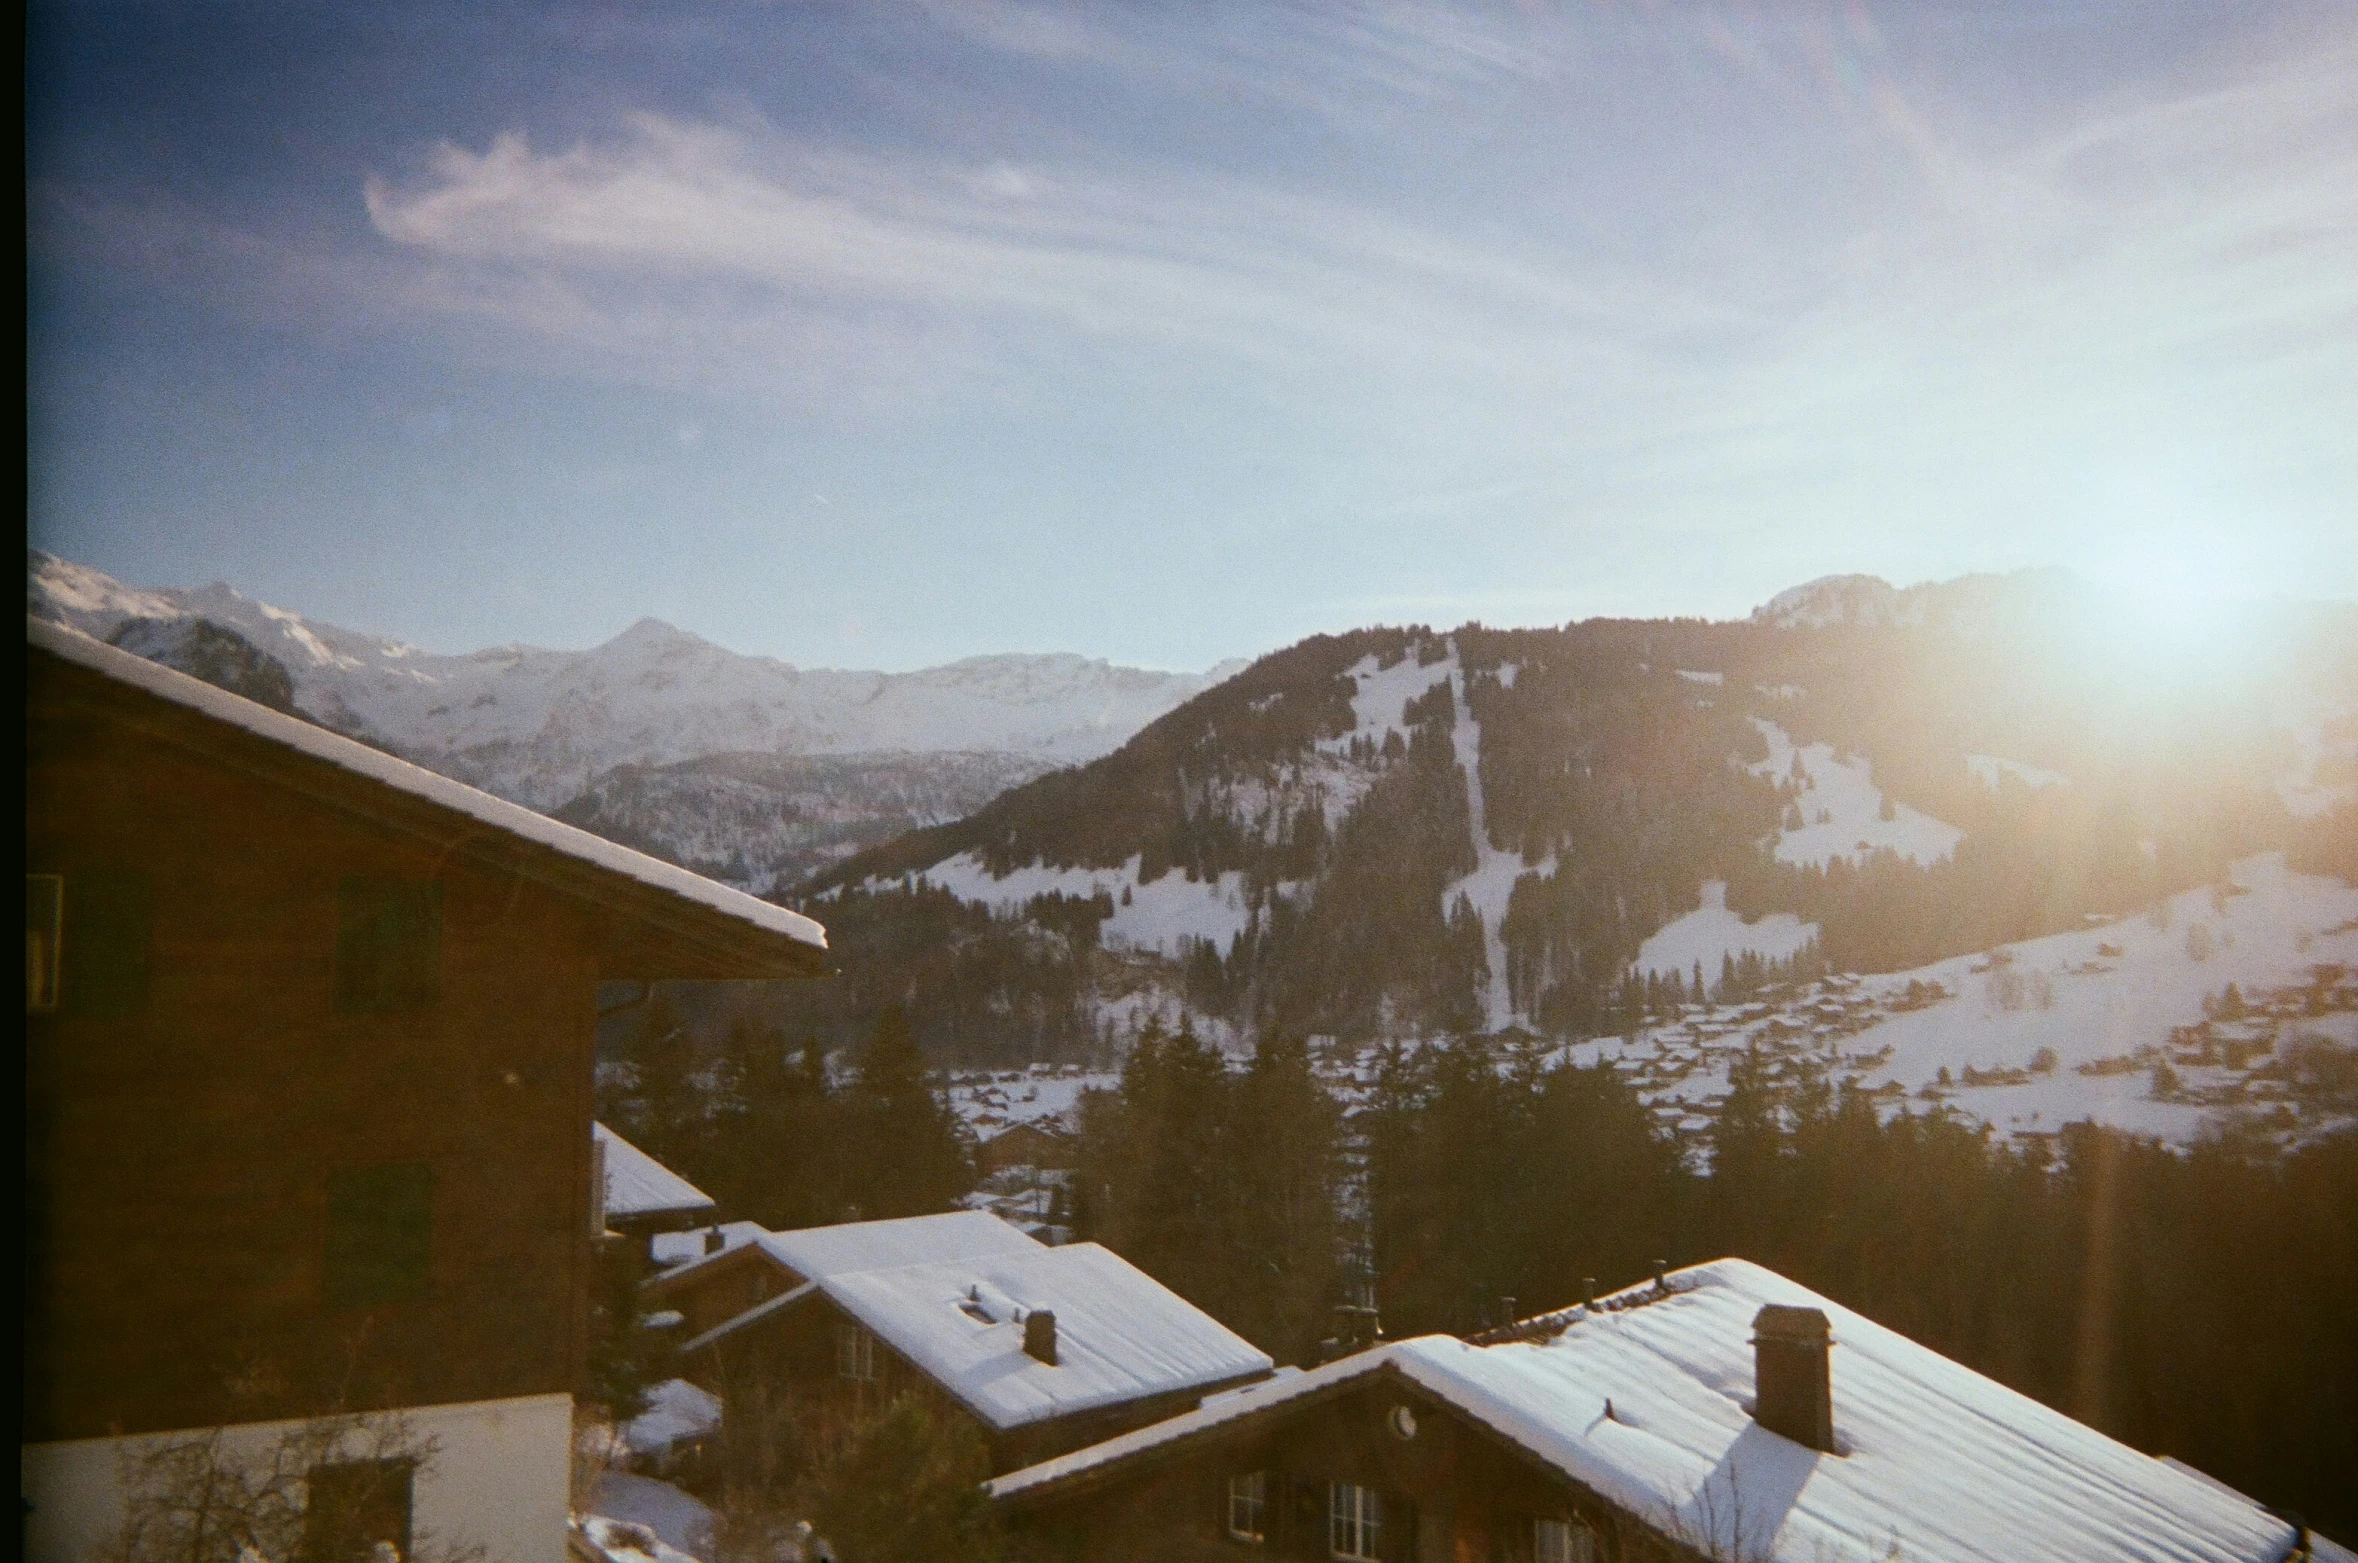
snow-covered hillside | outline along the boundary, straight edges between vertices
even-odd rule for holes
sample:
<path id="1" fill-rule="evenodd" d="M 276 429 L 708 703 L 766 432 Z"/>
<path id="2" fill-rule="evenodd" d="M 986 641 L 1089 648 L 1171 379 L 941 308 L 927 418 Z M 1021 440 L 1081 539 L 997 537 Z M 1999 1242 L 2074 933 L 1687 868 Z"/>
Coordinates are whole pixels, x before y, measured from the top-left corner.
<path id="1" fill-rule="evenodd" d="M 136 590 L 98 571 L 33 550 L 28 557 L 28 612 L 107 639 L 137 621 L 204 620 L 233 630 L 285 669 L 301 712 L 515 801 L 550 810 L 579 795 L 597 775 L 620 765 L 665 765 L 726 751 L 834 755 L 880 752 L 998 753 L 1024 756 L 1044 768 L 1088 760 L 1115 748 L 1145 723 L 1229 674 L 1233 664 L 1190 675 L 1119 667 L 1074 655 L 990 655 L 905 674 L 795 667 L 776 659 L 736 654 L 654 619 L 643 619 L 606 644 L 579 652 L 512 645 L 452 656 L 315 622 L 217 584 L 193 589 Z"/>
<path id="2" fill-rule="evenodd" d="M 1758 1046 L 1781 1078 L 1806 1067 L 1920 1111 L 1940 1103 L 2013 1134 L 2046 1134 L 2066 1123 L 2087 1119 L 2185 1143 L 2237 1116 L 2279 1137 L 2311 1134 L 2358 1115 L 2358 1102 L 2344 1102 L 2306 1076 L 2319 1059 L 2315 1044 L 2358 1050 L 2358 889 L 2342 881 L 2289 872 L 2280 853 L 2242 860 L 2223 884 L 2179 894 L 2136 915 L 1899 973 L 1829 978 L 1779 1000 L 1687 1008 L 1680 1020 L 1624 1038 L 1579 1043 L 1567 1051 L 1581 1061 L 1609 1060 L 1628 1074 L 1658 1109 L 1692 1129 L 1706 1124 L 1727 1092 L 1729 1063 Z"/>

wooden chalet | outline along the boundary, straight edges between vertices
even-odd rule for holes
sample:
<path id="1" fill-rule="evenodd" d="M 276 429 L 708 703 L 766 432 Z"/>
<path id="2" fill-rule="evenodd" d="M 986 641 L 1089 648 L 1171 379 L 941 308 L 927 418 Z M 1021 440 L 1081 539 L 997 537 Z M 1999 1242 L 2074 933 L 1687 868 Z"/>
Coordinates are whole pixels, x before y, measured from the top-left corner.
<path id="1" fill-rule="evenodd" d="M 978 1138 L 974 1155 L 976 1168 L 984 1177 L 1018 1167 L 1031 1167 L 1047 1171 L 1066 1171 L 1078 1165 L 1078 1138 L 1058 1119 L 1020 1121 Z"/>
<path id="2" fill-rule="evenodd" d="M 608 1262 L 634 1281 L 642 1280 L 654 1269 L 653 1248 L 657 1236 L 695 1228 L 714 1219 L 718 1205 L 708 1194 L 601 1122 L 593 1126 L 602 1226 L 609 1247 Z"/>
<path id="3" fill-rule="evenodd" d="M 1118 1257 L 1094 1243 L 1049 1248 L 986 1212 L 963 1212 L 761 1235 L 654 1279 L 648 1286 L 649 1305 L 683 1314 L 681 1361 L 685 1374 L 752 1418 L 757 1403 L 789 1404 L 818 1421 L 843 1418 L 911 1393 L 980 1430 L 1000 1472 L 1192 1409 L 1204 1395 L 1267 1377 L 1272 1359 Z"/>
<path id="4" fill-rule="evenodd" d="M 607 980 L 801 978 L 825 971 L 824 932 L 814 923 L 75 633 L 39 622 L 27 626 L 27 1269 L 22 1424 L 26 1543 L 33 1557 L 82 1560 L 119 1525 L 131 1459 L 175 1431 L 223 1428 L 224 1448 L 261 1451 L 283 1432 L 351 1412 L 401 1420 L 441 1450 L 431 1467 L 311 1472 L 313 1494 L 366 1477 L 374 1533 L 309 1538 L 305 1551 L 336 1560 L 425 1533 L 505 1559 L 557 1558 L 565 1548 L 571 1397 L 580 1377 L 600 1218 L 591 1100 L 596 987 Z"/>
<path id="5" fill-rule="evenodd" d="M 1637 1559 L 1733 1559 L 1796 1563 L 1843 1557 L 2120 1563 L 2164 1557 L 2209 1563 L 2351 1560 L 2352 1555 L 2181 1464 L 2141 1454 L 1753 1264 L 1728 1259 L 1467 1341 L 1436 1335 L 1392 1343 L 1211 1399 L 1191 1413 L 993 1479 L 986 1487 L 1021 1540 L 1040 1555 L 1073 1560 L 1229 1560 L 1252 1556 L 1403 1563 L 1577 1563 Z"/>

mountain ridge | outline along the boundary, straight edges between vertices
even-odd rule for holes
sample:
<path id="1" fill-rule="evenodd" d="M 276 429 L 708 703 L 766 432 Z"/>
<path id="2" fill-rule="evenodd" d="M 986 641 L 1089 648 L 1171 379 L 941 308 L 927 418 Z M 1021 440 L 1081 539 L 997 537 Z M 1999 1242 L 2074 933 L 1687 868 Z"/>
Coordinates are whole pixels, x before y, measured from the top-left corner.
<path id="1" fill-rule="evenodd" d="M 130 587 L 97 570 L 28 549 L 28 611 L 220 682 L 523 805 L 597 824 L 629 787 L 611 780 L 622 768 L 670 772 L 667 793 L 684 813 L 675 830 L 634 815 L 634 844 L 705 865 L 718 818 L 759 819 L 747 841 L 717 858 L 742 869 L 735 882 L 757 891 L 802 878 L 842 849 L 975 808 L 1005 784 L 1102 755 L 1152 718 L 1225 676 L 1228 664 L 1194 675 L 1135 669 L 1069 653 L 984 655 L 914 672 L 799 668 L 775 658 L 740 655 L 650 615 L 598 646 L 576 651 L 512 644 L 451 655 L 349 630 L 250 598 L 221 582 L 192 589 Z M 771 785 L 748 783 L 725 756 L 827 756 L 846 763 L 805 772 L 773 767 Z M 866 814 L 840 784 L 855 772 L 881 784 L 877 808 Z"/>

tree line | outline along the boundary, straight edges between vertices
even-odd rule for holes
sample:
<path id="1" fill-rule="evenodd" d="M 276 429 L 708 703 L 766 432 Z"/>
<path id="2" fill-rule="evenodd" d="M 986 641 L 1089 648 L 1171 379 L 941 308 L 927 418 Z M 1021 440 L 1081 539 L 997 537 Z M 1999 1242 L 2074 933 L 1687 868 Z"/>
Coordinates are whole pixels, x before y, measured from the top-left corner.
<path id="1" fill-rule="evenodd" d="M 1084 1134 L 1081 1227 L 1284 1360 L 1309 1361 L 1364 1278 L 1388 1336 L 1475 1331 L 1647 1278 L 1655 1265 L 1745 1256 L 2139 1448 L 2169 1454 L 2344 1537 L 2358 1533 L 2358 1298 L 2358 1133 L 2344 1133 L 2286 1152 L 2261 1137 L 2227 1135 L 2182 1151 L 2089 1124 L 2015 1143 L 1942 1111 L 1891 1116 L 1807 1068 L 1746 1056 L 1716 1126 L 1692 1141 L 1667 1130 L 1608 1065 L 1571 1065 L 1538 1039 L 1484 1039 L 1383 1050 L 1348 1115 L 1299 1044 L 1272 1043 L 1240 1071 L 1185 1034 L 1143 1046 L 1112 1097 L 1092 1105 Z"/>

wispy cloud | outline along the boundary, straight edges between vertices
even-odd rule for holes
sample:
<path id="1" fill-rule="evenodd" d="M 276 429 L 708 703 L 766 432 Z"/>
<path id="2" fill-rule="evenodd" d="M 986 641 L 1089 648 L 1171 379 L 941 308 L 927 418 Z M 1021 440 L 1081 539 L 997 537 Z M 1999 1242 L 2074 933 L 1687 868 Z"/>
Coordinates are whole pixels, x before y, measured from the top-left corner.
<path id="1" fill-rule="evenodd" d="M 477 152 L 445 144 L 417 179 L 370 179 L 364 196 L 376 231 L 423 257 L 510 278 L 559 278 L 585 306 L 664 320 L 692 302 L 791 355 L 809 315 L 866 315 L 897 352 L 909 349 L 911 311 L 930 323 L 981 316 L 1020 351 L 1028 332 L 1045 330 L 1103 343 L 1207 357 L 1265 371 L 1326 377 L 1378 368 L 1523 384 L 1634 370 L 1652 339 L 1745 330 L 1756 324 L 1729 303 L 1602 267 L 1575 267 L 1525 246 L 1486 245 L 1331 199 L 1176 171 L 1122 176 L 994 162 L 984 166 L 833 150 L 768 129 L 637 114 L 611 140 L 543 153 L 514 133 Z M 535 324 L 577 325 L 582 317 L 533 312 Z"/>

